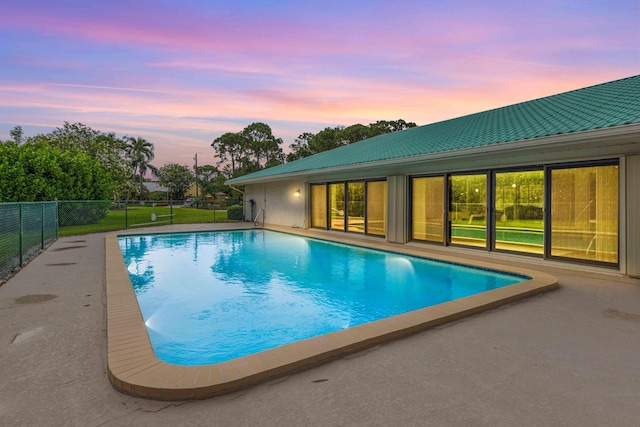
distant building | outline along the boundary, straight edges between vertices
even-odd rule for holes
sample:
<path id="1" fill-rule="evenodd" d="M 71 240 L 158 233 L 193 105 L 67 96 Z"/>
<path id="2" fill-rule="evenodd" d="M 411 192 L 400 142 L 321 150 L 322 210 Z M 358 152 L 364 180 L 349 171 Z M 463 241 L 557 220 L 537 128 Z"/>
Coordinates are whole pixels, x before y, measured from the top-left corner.
<path id="1" fill-rule="evenodd" d="M 264 223 L 347 233 L 365 238 L 377 237 L 395 243 L 419 246 L 436 245 L 454 251 L 471 248 L 486 252 L 491 256 L 508 253 L 549 261 L 576 262 L 609 269 L 624 275 L 640 277 L 640 75 L 380 136 L 230 180 L 227 184 L 244 186 L 245 201 L 254 200 L 254 212 L 264 209 Z M 251 217 L 251 203 L 245 203 L 245 218 Z"/>
<path id="2" fill-rule="evenodd" d="M 160 192 L 167 193 L 168 195 L 169 190 L 165 187 L 154 181 L 146 181 L 142 183 L 149 193 L 156 192 Z"/>
<path id="3" fill-rule="evenodd" d="M 204 191 L 200 185 L 193 183 L 185 193 L 185 197 L 188 199 L 199 199 L 209 203 L 213 202 L 214 197 L 210 195 L 204 195 Z M 197 191 L 195 190 L 197 185 Z"/>

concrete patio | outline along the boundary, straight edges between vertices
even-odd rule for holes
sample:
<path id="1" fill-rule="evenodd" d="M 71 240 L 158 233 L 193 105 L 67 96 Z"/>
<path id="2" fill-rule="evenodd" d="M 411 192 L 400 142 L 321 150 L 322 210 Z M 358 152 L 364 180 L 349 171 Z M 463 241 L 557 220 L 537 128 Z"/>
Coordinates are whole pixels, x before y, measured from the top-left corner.
<path id="1" fill-rule="evenodd" d="M 104 234 L 61 238 L 0 288 L 0 425 L 121 426 L 199 425 L 244 426 L 352 426 L 356 425 L 403 426 L 445 425 L 536 426 L 635 426 L 640 418 L 640 280 L 595 272 L 581 267 L 543 269 L 559 279 L 560 289 L 476 315 L 304 371 L 225 396 L 198 401 L 176 402 L 151 401 L 123 395 L 112 388 L 106 374 L 106 342 L 104 292 Z M 175 231 L 186 227 L 172 226 Z"/>

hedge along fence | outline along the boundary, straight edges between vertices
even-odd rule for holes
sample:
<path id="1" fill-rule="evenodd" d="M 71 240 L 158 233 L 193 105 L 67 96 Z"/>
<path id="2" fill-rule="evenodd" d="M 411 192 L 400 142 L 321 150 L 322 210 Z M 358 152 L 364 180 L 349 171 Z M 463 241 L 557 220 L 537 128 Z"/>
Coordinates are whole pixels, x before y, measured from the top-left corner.
<path id="1" fill-rule="evenodd" d="M 24 265 L 30 259 L 58 238 L 58 212 L 56 202 L 16 202 L 14 203 L 0 203 L 0 281 L 18 268 Z"/>

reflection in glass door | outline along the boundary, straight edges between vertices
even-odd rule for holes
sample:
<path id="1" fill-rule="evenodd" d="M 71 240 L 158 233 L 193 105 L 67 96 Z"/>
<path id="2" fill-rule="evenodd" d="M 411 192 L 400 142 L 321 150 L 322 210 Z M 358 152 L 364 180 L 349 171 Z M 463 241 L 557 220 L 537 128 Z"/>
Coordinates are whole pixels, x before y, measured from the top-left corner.
<path id="1" fill-rule="evenodd" d="M 350 182 L 346 184 L 348 189 L 347 198 L 347 231 L 362 233 L 364 233 L 365 224 L 364 221 L 364 182 Z"/>
<path id="2" fill-rule="evenodd" d="M 531 171 L 500 172 L 495 174 L 495 185 L 494 189 L 495 199 L 495 249 L 530 253 L 543 255 L 544 249 L 544 174 L 543 170 Z"/>
<path id="3" fill-rule="evenodd" d="M 330 229 L 345 231 L 345 183 L 337 183 L 329 185 L 330 196 L 329 194 L 330 202 Z"/>
<path id="4" fill-rule="evenodd" d="M 487 237 L 486 231 L 487 227 L 486 213 L 487 207 L 486 197 L 487 191 L 487 178 L 485 173 L 473 175 L 450 175 L 449 182 L 450 199 L 449 204 L 449 243 L 480 247 L 486 247 Z"/>

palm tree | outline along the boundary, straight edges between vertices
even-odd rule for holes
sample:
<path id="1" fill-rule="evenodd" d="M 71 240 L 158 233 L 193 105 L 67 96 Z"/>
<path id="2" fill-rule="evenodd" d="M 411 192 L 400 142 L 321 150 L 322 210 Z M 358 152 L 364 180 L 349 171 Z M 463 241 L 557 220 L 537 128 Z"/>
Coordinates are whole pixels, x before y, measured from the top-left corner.
<path id="1" fill-rule="evenodd" d="M 157 168 L 149 163 L 154 159 L 154 144 L 140 137 L 134 138 L 129 136 L 127 139 L 126 153 L 131 165 L 133 169 L 132 178 L 136 176 L 137 171 L 139 175 L 140 197 L 142 201 L 143 187 L 143 178 L 148 168 L 155 176 L 157 172 Z"/>

